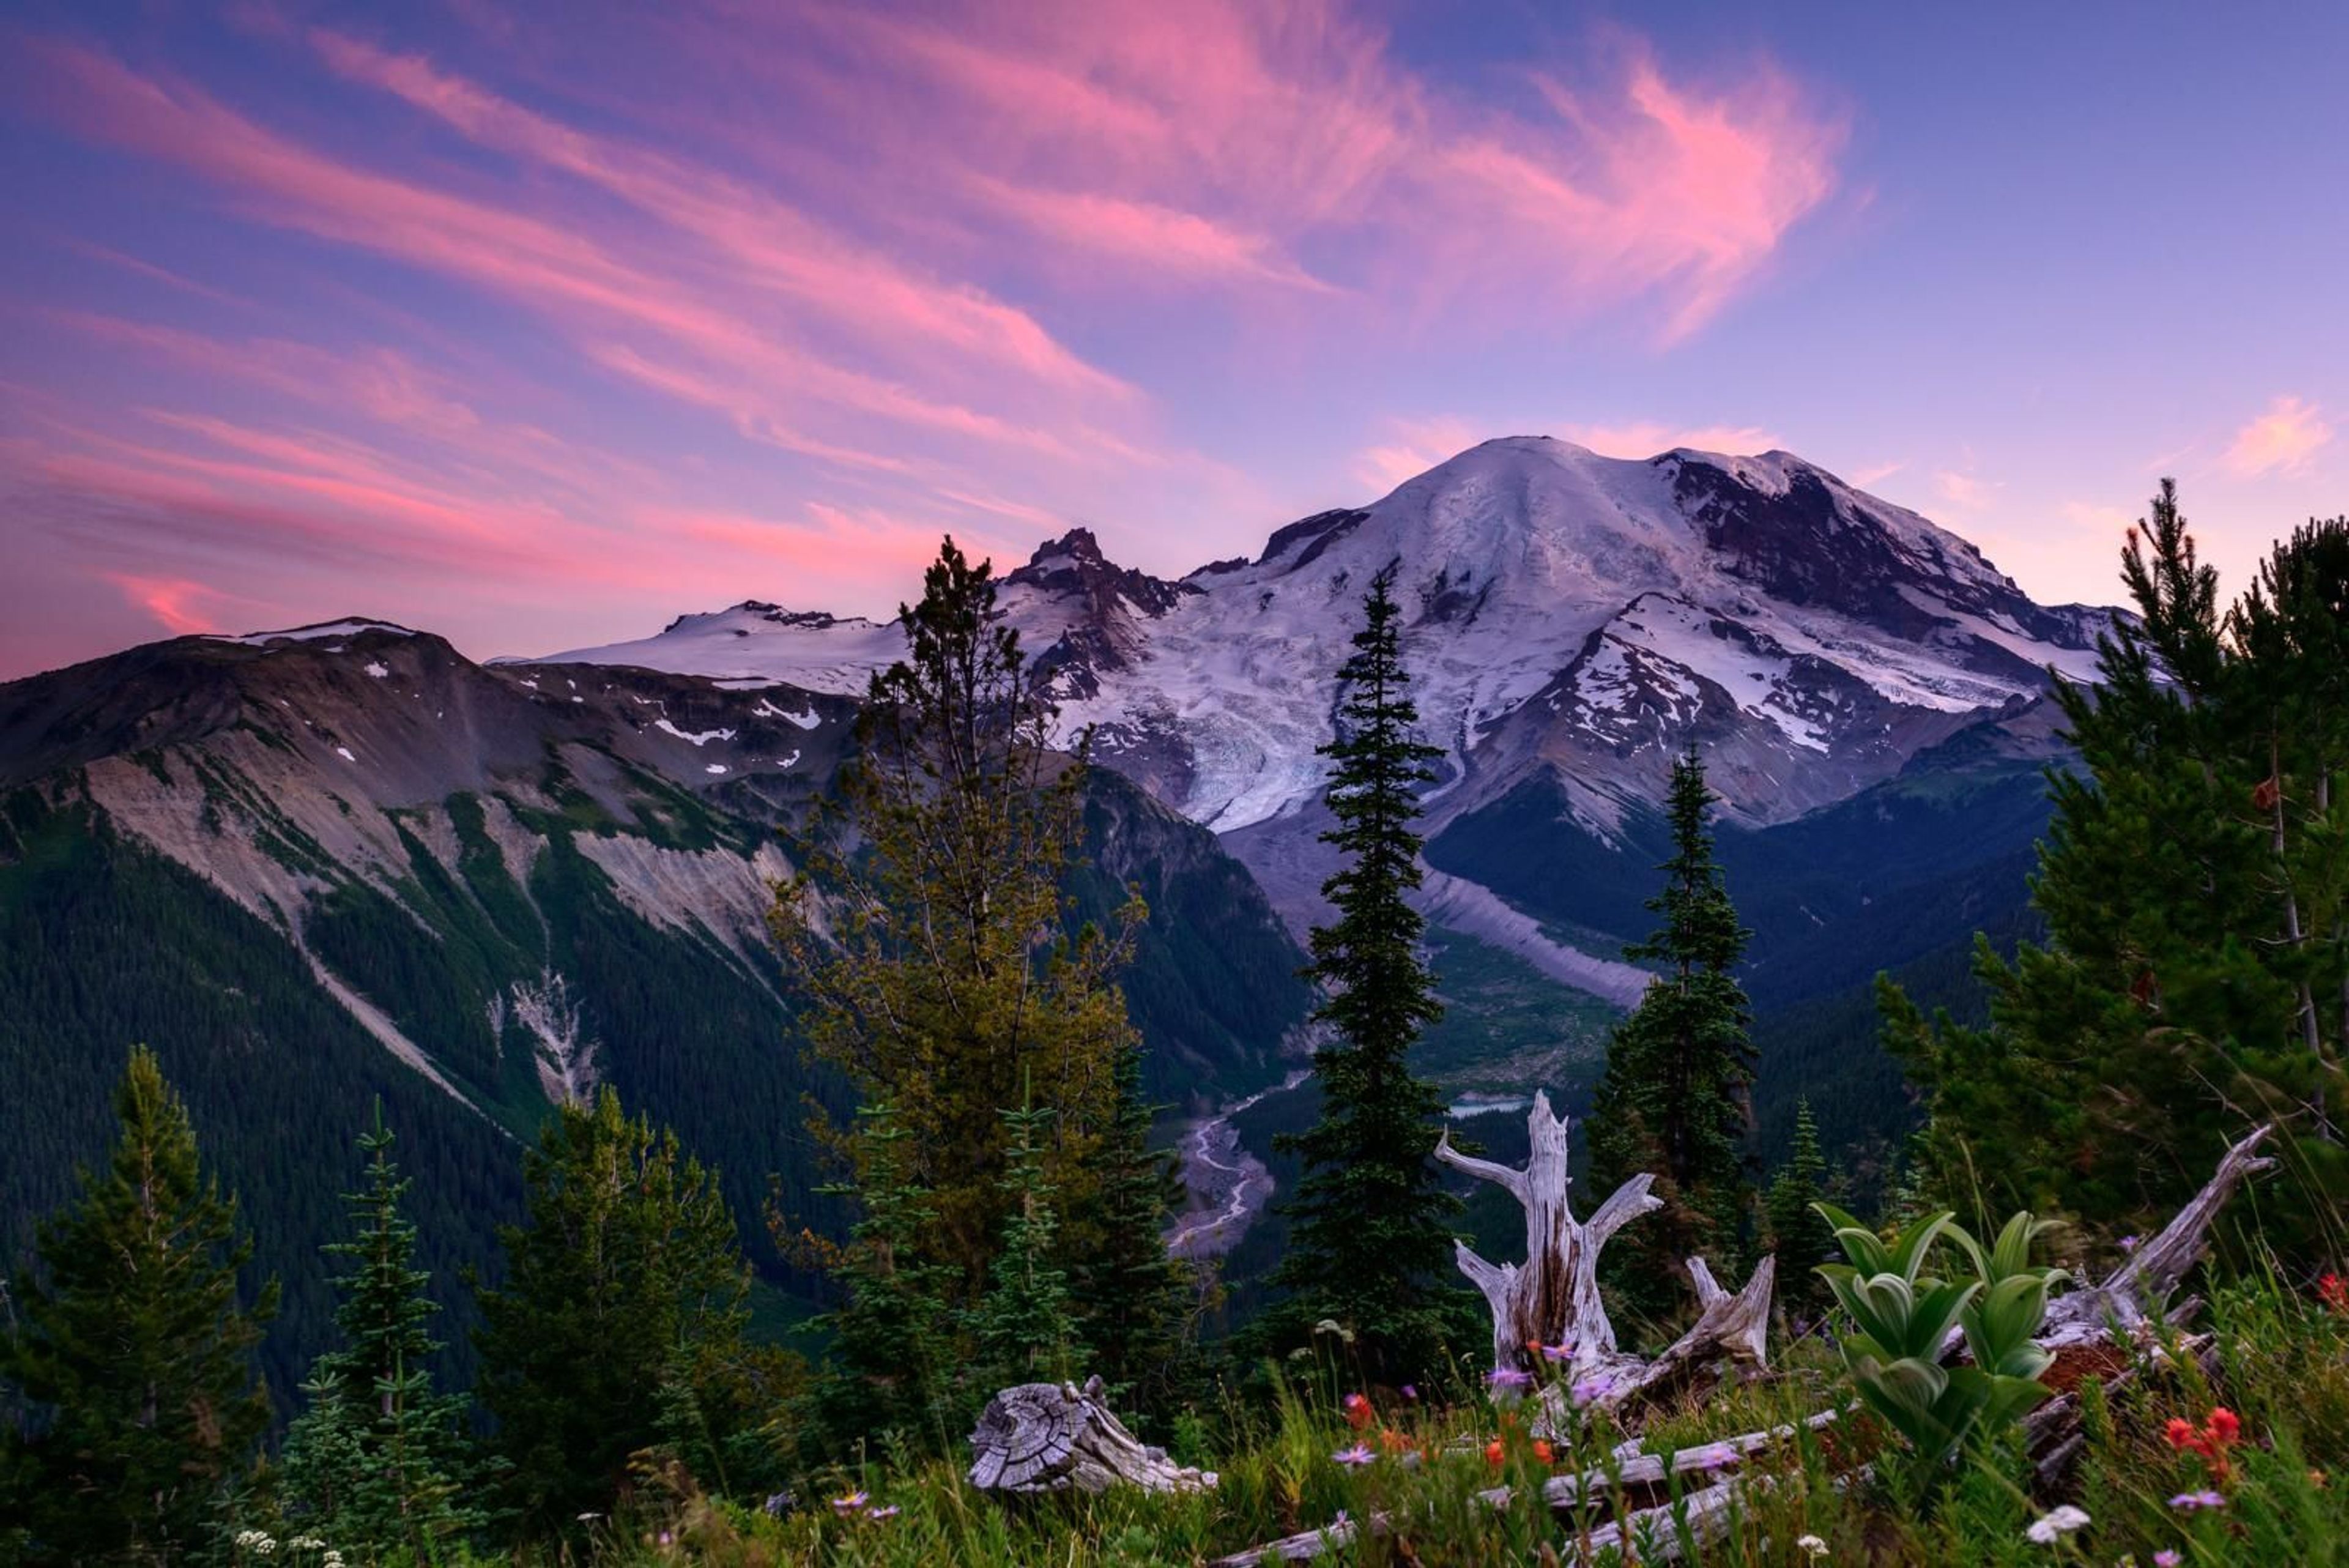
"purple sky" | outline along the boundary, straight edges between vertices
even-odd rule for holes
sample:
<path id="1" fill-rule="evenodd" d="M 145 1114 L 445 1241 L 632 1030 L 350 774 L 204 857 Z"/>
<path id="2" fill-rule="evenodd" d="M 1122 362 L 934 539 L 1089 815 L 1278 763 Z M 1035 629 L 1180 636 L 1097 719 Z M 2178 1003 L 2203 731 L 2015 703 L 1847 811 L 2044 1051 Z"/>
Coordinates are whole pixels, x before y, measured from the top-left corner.
<path id="1" fill-rule="evenodd" d="M 253 629 L 360 612 L 440 629 L 477 657 L 608 641 L 740 598 L 885 614 L 945 531 L 1004 557 L 1081 522 L 1121 561 L 1166 574 L 1246 552 L 1299 514 L 1362 500 L 1486 435 L 1547 432 L 1636 457 L 1672 445 L 1795 451 L 1965 534 L 2042 599 L 2111 599 L 2119 536 L 2168 472 L 2231 589 L 2277 533 L 2344 506 L 2349 331 L 2339 268 L 2349 249 L 2349 8 L 2083 6 L 1748 6 L 1120 0 L 889 6 L 714 0 L 642 5 L 34 4 L 0 27 L 0 679 L 184 629 Z"/>

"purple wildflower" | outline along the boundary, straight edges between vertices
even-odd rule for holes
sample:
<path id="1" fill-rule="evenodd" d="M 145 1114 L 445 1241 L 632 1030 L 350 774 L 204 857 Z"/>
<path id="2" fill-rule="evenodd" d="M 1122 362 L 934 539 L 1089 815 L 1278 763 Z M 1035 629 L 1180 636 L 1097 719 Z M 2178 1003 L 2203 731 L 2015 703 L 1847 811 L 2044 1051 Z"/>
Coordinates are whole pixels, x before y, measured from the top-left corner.
<path id="1" fill-rule="evenodd" d="M 873 1507 L 866 1510 L 865 1514 L 868 1519 L 878 1521 L 885 1521 L 900 1514 L 901 1509 L 898 1505 L 888 1505 L 884 1507 Z"/>
<path id="2" fill-rule="evenodd" d="M 1369 1447 L 1358 1442 L 1349 1448 L 1336 1451 L 1332 1457 L 1337 1463 L 1350 1467 L 1358 1467 L 1372 1463 L 1376 1456 Z"/>
<path id="3" fill-rule="evenodd" d="M 831 1500 L 831 1505 L 836 1513 L 845 1516 L 853 1514 L 865 1507 L 870 1501 L 868 1492 L 859 1490 L 843 1496 Z"/>
<path id="4" fill-rule="evenodd" d="M 2168 1505 L 2174 1509 L 2189 1511 L 2199 1510 L 2222 1508 L 2227 1504 L 2224 1496 L 2216 1490 L 2204 1490 L 2199 1491 L 2180 1493 L 2168 1500 Z"/>
<path id="5" fill-rule="evenodd" d="M 1403 1398 L 1409 1401 L 1416 1402 L 1419 1397 L 1418 1392 L 1414 1385 L 1407 1384 L 1402 1386 L 1399 1391 Z"/>
<path id="6" fill-rule="evenodd" d="M 1557 1345 L 1537 1346 L 1543 1360 L 1555 1364 L 1571 1359 L 1574 1346 L 1571 1341 L 1562 1340 Z"/>
<path id="7" fill-rule="evenodd" d="M 1574 1405 L 1578 1407 L 1587 1406 L 1604 1397 L 1613 1390 L 1615 1378 L 1604 1374 L 1598 1374 L 1576 1381 L 1569 1389 L 1569 1396 Z"/>
<path id="8" fill-rule="evenodd" d="M 1515 1368 L 1499 1367 L 1487 1374 L 1485 1380 L 1495 1390 L 1516 1391 L 1529 1386 L 1533 1381 L 1531 1374 Z"/>
<path id="9" fill-rule="evenodd" d="M 2119 1238 L 2117 1245 L 2125 1254 L 2133 1253 L 2140 1244 L 2140 1237 L 2134 1233 Z"/>
<path id="10" fill-rule="evenodd" d="M 2182 1555 L 2174 1549 L 2162 1549 L 2155 1552 L 2152 1561 L 2156 1568 L 2179 1568 L 2183 1562 Z"/>

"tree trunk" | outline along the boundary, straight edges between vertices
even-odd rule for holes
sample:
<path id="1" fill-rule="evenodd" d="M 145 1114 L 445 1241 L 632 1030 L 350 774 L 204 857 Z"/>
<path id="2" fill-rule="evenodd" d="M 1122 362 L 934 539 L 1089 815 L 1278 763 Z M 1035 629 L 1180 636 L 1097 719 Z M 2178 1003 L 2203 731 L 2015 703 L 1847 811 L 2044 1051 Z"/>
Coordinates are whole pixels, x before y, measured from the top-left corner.
<path id="1" fill-rule="evenodd" d="M 1095 1376 L 1081 1389 L 1071 1384 L 1030 1383 L 1005 1389 L 990 1399 L 971 1436 L 975 1457 L 968 1477 L 978 1490 L 1035 1493 L 1076 1490 L 1093 1495 L 1124 1483 L 1149 1491 L 1203 1490 L 1216 1485 L 1216 1474 L 1174 1465 L 1163 1449 L 1141 1444 L 1105 1405 L 1102 1380 Z"/>
<path id="2" fill-rule="evenodd" d="M 1775 1262 L 1765 1257 L 1743 1289 L 1733 1294 L 1720 1288 L 1702 1258 L 1687 1262 L 1702 1309 L 1696 1325 L 1652 1362 L 1621 1353 L 1600 1294 L 1596 1273 L 1602 1247 L 1624 1224 L 1662 1205 L 1648 1192 L 1653 1178 L 1643 1172 L 1626 1182 L 1585 1222 L 1577 1222 L 1569 1203 L 1569 1122 L 1553 1114 L 1545 1092 L 1537 1094 L 1528 1119 L 1530 1158 L 1522 1171 L 1460 1154 L 1444 1135 L 1433 1153 L 1438 1161 L 1501 1187 L 1517 1199 L 1526 1215 L 1526 1263 L 1493 1265 L 1464 1243 L 1457 1243 L 1458 1267 L 1484 1293 L 1494 1318 L 1494 1367 L 1499 1374 L 1551 1372 L 1558 1379 L 1543 1392 L 1554 1416 L 1561 1413 L 1559 1401 L 1579 1388 L 1581 1403 L 1614 1407 L 1727 1358 L 1750 1366 L 1763 1364 Z"/>

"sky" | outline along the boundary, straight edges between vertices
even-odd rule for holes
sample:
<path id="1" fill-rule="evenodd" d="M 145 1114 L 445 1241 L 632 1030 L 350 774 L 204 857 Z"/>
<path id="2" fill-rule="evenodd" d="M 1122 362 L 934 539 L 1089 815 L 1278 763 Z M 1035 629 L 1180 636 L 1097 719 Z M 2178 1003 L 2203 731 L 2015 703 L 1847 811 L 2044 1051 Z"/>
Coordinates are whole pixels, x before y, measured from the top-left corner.
<path id="1" fill-rule="evenodd" d="M 1548 433 L 1615 454 L 1787 449 L 1965 535 L 2043 602 L 2115 600 L 2122 535 L 2166 473 L 2230 590 L 2282 531 L 2349 508 L 2349 6 L 2057 5 L 1408 4 L 1401 0 L 1003 0 L 970 5 L 688 0 L 641 5 L 9 2 L 0 12 L 0 680 L 167 636 L 373 616 L 440 631 L 476 658 L 604 643 L 742 599 L 885 616 L 946 534 L 1009 566 L 1070 526 L 1091 526 L 1112 559 L 1167 576 L 1257 550 L 1286 520 L 1367 500 L 1487 436 Z"/>

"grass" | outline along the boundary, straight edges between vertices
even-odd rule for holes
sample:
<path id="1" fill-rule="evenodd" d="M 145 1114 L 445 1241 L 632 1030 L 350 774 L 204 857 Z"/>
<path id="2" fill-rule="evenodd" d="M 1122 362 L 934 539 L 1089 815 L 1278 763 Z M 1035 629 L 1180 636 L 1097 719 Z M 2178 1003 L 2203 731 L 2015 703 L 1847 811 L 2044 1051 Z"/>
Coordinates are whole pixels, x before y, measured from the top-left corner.
<path id="1" fill-rule="evenodd" d="M 1176 1459 L 1220 1472 L 1211 1492 L 999 1500 L 973 1491 L 952 1459 L 889 1458 L 808 1475 L 795 1507 L 709 1497 L 677 1468 L 647 1459 L 632 1497 L 569 1545 L 469 1562 L 626 1568 L 885 1568 L 949 1563 L 982 1568 L 1178 1568 L 1337 1521 L 1386 1517 L 1402 1527 L 1330 1549 L 1319 1562 L 1476 1568 L 1577 1562 L 1592 1531 L 1616 1510 L 1660 1501 L 1625 1489 L 1607 1456 L 1624 1437 L 1606 1417 L 1584 1421 L 1546 1451 L 1536 1448 L 1524 1406 L 1496 1405 L 1478 1392 L 1424 1401 L 1381 1389 L 1349 1420 L 1339 1380 L 1327 1368 L 1277 1386 L 1269 1402 L 1237 1400 L 1185 1417 L 1171 1445 Z M 1890 1490 L 1876 1475 L 1902 1473 L 1884 1431 L 1855 1417 L 1781 1443 L 1742 1468 L 1745 1502 L 1728 1532 L 1690 1560 L 1745 1568 L 1833 1563 L 2013 1565 L 2062 1563 L 2349 1565 L 2349 1314 L 2271 1277 L 2217 1290 L 2207 1326 L 2216 1334 L 2218 1372 L 2207 1377 L 2190 1357 L 2141 1355 L 2127 1387 L 2108 1398 L 2095 1377 L 2080 1383 L 2085 1445 L 2060 1485 L 2039 1493 L 2013 1432 L 1919 1488 Z M 1783 1423 L 1849 1400 L 1829 1346 L 1799 1341 L 1771 1376 L 1652 1416 L 1639 1440 L 1652 1454 Z M 2240 1438 L 2211 1459 L 2164 1436 L 2173 1419 L 2204 1429 L 2222 1406 L 2240 1418 Z M 1534 1500 L 1548 1475 L 1598 1471 L 1588 1510 L 1556 1515 Z M 2087 1523 L 2042 1543 L 2029 1528 L 2059 1504 L 2085 1511 Z M 311 1568 L 322 1557 L 280 1548 L 266 1561 Z M 2171 1500 L 2204 1492 L 2222 1500 L 2211 1508 L 2179 1508 Z M 1336 1459 L 1359 1442 L 1374 1457 L 1355 1466 Z M 1685 1478 L 1675 1497 L 1716 1479 L 1701 1472 Z M 1479 1495 L 1506 1486 L 1504 1505 Z"/>

